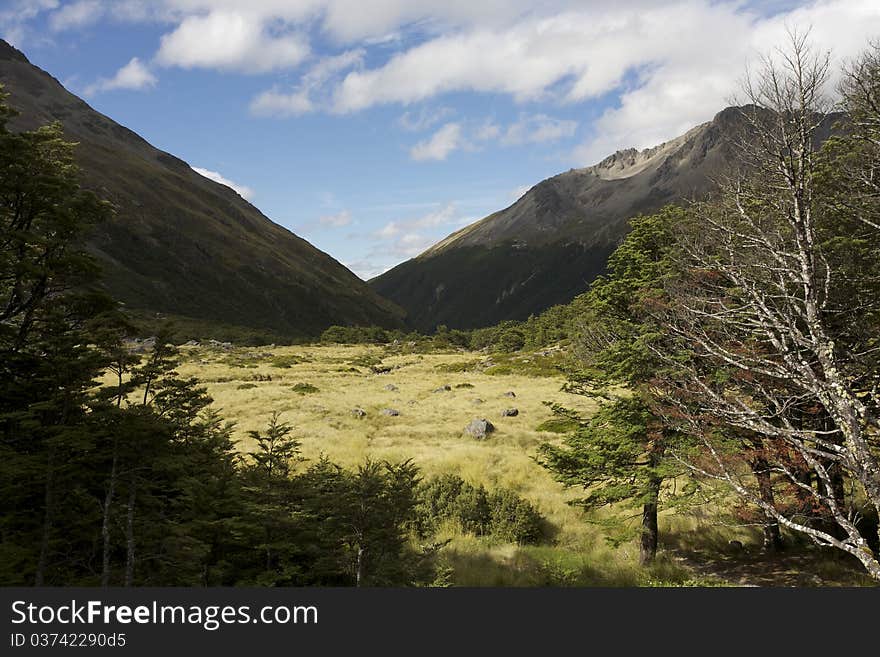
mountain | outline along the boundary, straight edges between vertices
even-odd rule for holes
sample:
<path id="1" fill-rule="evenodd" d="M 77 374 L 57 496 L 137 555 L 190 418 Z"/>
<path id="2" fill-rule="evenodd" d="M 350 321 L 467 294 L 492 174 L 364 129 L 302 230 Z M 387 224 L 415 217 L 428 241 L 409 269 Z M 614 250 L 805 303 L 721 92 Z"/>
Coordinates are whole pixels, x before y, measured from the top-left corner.
<path id="1" fill-rule="evenodd" d="M 409 325 L 424 331 L 443 324 L 453 328 L 472 328 L 490 325 L 506 319 L 524 319 L 553 305 L 566 302 L 587 289 L 591 281 L 603 272 L 608 257 L 629 229 L 628 220 L 641 213 L 650 213 L 668 204 L 706 196 L 713 188 L 712 180 L 730 169 L 733 161 L 732 140 L 748 133 L 741 108 L 726 108 L 709 121 L 668 142 L 640 151 L 633 149 L 621 150 L 593 166 L 570 170 L 535 185 L 514 204 L 456 232 L 414 258 L 369 281 L 376 292 L 405 308 Z M 836 116 L 827 116 L 819 133 L 822 139 L 829 133 Z"/>
<path id="2" fill-rule="evenodd" d="M 9 126 L 20 131 L 60 120 L 69 139 L 78 143 L 75 156 L 81 168 L 83 185 L 115 204 L 116 218 L 98 227 L 88 245 L 103 265 L 103 283 L 112 295 L 138 314 L 174 316 L 203 325 L 223 325 L 256 329 L 284 337 L 314 336 L 331 324 L 401 326 L 402 310 L 385 300 L 340 263 L 272 221 L 228 187 L 199 175 L 185 162 L 150 145 L 138 135 L 101 114 L 69 92 L 56 79 L 30 63 L 22 53 L 0 39 L 0 81 L 10 95 L 8 103 L 21 113 Z"/>

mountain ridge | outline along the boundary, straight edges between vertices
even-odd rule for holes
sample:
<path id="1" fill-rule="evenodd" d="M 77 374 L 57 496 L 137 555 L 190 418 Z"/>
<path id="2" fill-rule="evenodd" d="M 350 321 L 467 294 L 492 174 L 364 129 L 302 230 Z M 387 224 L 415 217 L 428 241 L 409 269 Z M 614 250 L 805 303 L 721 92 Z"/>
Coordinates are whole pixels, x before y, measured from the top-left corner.
<path id="1" fill-rule="evenodd" d="M 659 210 L 664 205 L 702 198 L 712 193 L 715 178 L 729 172 L 734 165 L 732 141 L 748 129 L 741 108 L 729 107 L 718 112 L 712 119 L 650 149 L 621 149 L 593 165 L 560 173 L 536 184 L 511 205 L 445 237 L 419 255 L 368 281 L 378 293 L 406 309 L 408 322 L 418 330 L 430 331 L 440 324 L 467 330 L 509 319 L 522 320 L 553 305 L 565 303 L 588 288 L 590 282 L 604 271 L 606 260 L 629 229 L 628 220 L 635 216 Z M 820 136 L 822 140 L 831 132 L 834 115 L 825 116 Z"/>
<path id="2" fill-rule="evenodd" d="M 112 295 L 137 312 L 175 316 L 202 323 L 245 327 L 288 337 L 313 337 L 332 324 L 378 325 L 391 328 L 402 326 L 402 310 L 381 297 L 336 260 L 270 219 L 227 186 L 203 177 L 182 159 L 152 146 L 141 136 L 90 107 L 86 102 L 67 91 L 55 77 L 30 63 L 24 54 L 0 39 L 0 80 L 9 96 L 7 102 L 20 113 L 9 123 L 12 130 L 26 130 L 60 120 L 67 138 L 78 143 L 74 154 L 80 167 L 83 186 L 112 202 L 117 209 L 116 218 L 97 227 L 87 245 L 104 266 L 103 284 Z"/>

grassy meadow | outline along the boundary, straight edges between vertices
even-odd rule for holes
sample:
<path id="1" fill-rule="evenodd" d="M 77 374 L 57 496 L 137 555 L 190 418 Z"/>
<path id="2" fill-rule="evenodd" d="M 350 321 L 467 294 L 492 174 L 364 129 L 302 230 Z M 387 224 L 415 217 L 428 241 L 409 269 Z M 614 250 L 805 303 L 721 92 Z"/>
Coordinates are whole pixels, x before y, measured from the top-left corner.
<path id="1" fill-rule="evenodd" d="M 471 483 L 512 489 L 535 505 L 552 526 L 551 538 L 540 546 L 522 546 L 462 533 L 456 526 L 445 526 L 437 538 L 450 541 L 441 551 L 448 584 L 461 586 L 652 585 L 717 585 L 760 582 L 739 554 L 732 565 L 727 544 L 731 538 L 759 546 L 758 533 L 752 528 L 723 527 L 701 511 L 660 514 L 664 548 L 651 568 L 638 567 L 638 548 L 634 539 L 609 542 L 606 521 L 613 516 L 636 529 L 639 518 L 632 508 L 587 513 L 567 503 L 579 495 L 558 483 L 533 459 L 539 444 L 558 438 L 544 423 L 553 418 L 550 402 L 589 413 L 594 401 L 565 391 L 560 352 L 493 354 L 456 351 L 445 353 L 407 353 L 399 348 L 364 345 L 323 345 L 248 347 L 182 346 L 179 374 L 198 377 L 206 386 L 223 418 L 235 424 L 235 436 L 243 453 L 254 448 L 247 432 L 264 429 L 271 414 L 277 410 L 302 444 L 302 456 L 310 462 L 324 455 L 343 466 L 355 466 L 368 458 L 395 461 L 413 459 L 425 478 L 445 473 L 455 473 Z M 851 580 L 848 567 L 826 567 L 826 579 L 799 575 L 797 562 L 788 568 L 788 579 L 768 575 L 770 583 L 817 584 Z M 475 418 L 487 418 L 496 428 L 485 440 L 477 440 L 464 433 L 465 426 Z M 711 557 L 717 569 L 700 567 L 700 554 Z M 519 414 L 502 418 L 502 411 L 515 408 Z M 384 409 L 395 409 L 400 415 L 383 415 Z M 351 412 L 360 408 L 367 414 L 360 418 Z M 763 570 L 760 559 L 752 565 Z"/>

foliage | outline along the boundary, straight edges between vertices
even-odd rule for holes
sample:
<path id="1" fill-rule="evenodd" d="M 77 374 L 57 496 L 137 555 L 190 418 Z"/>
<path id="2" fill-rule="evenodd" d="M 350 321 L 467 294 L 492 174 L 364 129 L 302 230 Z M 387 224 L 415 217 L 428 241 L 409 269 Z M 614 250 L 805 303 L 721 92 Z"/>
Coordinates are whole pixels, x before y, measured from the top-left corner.
<path id="1" fill-rule="evenodd" d="M 488 535 L 500 540 L 523 544 L 537 544 L 547 537 L 547 523 L 534 506 L 511 490 L 501 489 L 488 493 L 483 485 L 474 486 L 456 475 L 446 474 L 431 480 L 419 488 L 419 523 L 422 533 L 436 530 L 442 520 L 451 520 L 457 523 L 462 531 L 480 536 Z"/>
<path id="2" fill-rule="evenodd" d="M 659 331 L 647 310 L 663 296 L 662 284 L 669 271 L 675 232 L 684 224 L 685 212 L 670 206 L 653 215 L 632 219 L 632 230 L 609 259 L 607 274 L 596 279 L 589 290 L 579 301 L 583 310 L 575 343 L 581 370 L 571 373 L 568 390 L 595 397 L 600 401 L 599 411 L 585 420 L 565 408 L 555 407 L 556 427 L 568 425 L 573 429 L 560 444 L 546 443 L 540 447 L 538 459 L 563 485 L 584 488 L 589 494 L 577 503 L 588 509 L 610 504 L 624 503 L 642 507 L 641 560 L 646 564 L 654 559 L 658 543 L 658 514 L 663 481 L 677 472 L 666 457 L 669 441 L 675 436 L 653 412 L 652 380 L 660 374 L 661 364 L 651 347 Z"/>
<path id="3" fill-rule="evenodd" d="M 284 355 L 276 356 L 271 359 L 271 366 L 282 369 L 288 369 L 294 365 L 302 362 L 299 356 L 291 354 Z"/>

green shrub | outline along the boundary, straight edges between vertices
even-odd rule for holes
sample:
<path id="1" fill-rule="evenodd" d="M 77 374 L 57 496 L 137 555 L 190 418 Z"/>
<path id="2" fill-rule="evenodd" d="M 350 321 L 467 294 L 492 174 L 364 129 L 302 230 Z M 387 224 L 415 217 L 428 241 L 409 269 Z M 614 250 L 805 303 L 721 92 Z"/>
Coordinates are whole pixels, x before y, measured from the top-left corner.
<path id="1" fill-rule="evenodd" d="M 291 390 L 297 393 L 302 395 L 315 393 L 320 392 L 318 388 L 312 384 L 300 382 L 291 387 Z"/>
<path id="2" fill-rule="evenodd" d="M 532 504 L 509 489 L 498 489 L 489 498 L 490 516 L 489 533 L 500 539 L 521 544 L 538 544 L 545 535 L 545 520 Z"/>
<path id="3" fill-rule="evenodd" d="M 302 359 L 295 355 L 281 355 L 273 357 L 270 363 L 272 367 L 281 368 L 289 368 L 302 362 Z"/>
<path id="4" fill-rule="evenodd" d="M 352 366 L 370 369 L 381 366 L 382 360 L 380 357 L 372 354 L 363 354 L 351 360 L 350 365 Z"/>
<path id="5" fill-rule="evenodd" d="M 349 327 L 336 325 L 328 328 L 321 335 L 322 343 L 349 344 L 386 344 L 404 339 L 405 335 L 401 330 L 391 331 L 375 326 L 367 327 L 359 326 Z"/>
<path id="6" fill-rule="evenodd" d="M 239 390 L 243 390 L 252 389 L 257 387 L 257 385 L 253 383 L 243 383 L 237 386 L 238 391 Z"/>
<path id="7" fill-rule="evenodd" d="M 433 533 L 442 520 L 452 520 L 458 523 L 462 531 L 479 536 L 492 536 L 501 540 L 525 544 L 539 543 L 546 535 L 546 522 L 533 505 L 510 490 L 502 489 L 489 493 L 483 485 L 475 486 L 452 474 L 447 474 L 432 479 L 421 485 L 418 494 L 418 528 L 423 537 Z"/>

